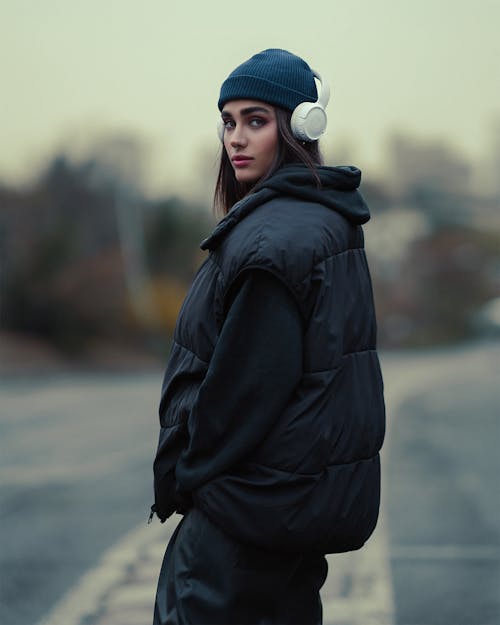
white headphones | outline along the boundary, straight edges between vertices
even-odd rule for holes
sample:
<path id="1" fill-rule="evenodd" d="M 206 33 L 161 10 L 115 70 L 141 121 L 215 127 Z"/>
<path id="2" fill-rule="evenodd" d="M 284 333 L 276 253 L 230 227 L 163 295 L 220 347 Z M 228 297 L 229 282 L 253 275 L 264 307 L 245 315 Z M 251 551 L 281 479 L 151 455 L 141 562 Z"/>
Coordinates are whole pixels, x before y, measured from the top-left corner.
<path id="1" fill-rule="evenodd" d="M 314 69 L 313 74 L 320 84 L 319 96 L 317 102 L 303 102 L 297 105 L 292 114 L 291 119 L 291 130 L 294 137 L 302 141 L 311 142 L 316 140 L 325 132 L 327 124 L 327 116 L 325 110 L 330 98 L 330 89 L 328 85 Z M 225 128 L 222 119 L 219 119 L 217 128 L 220 141 L 223 142 Z"/>
<path id="2" fill-rule="evenodd" d="M 322 81 L 321 77 L 317 72 L 313 70 L 313 74 L 320 84 L 319 96 L 317 102 L 305 102 L 301 103 L 294 109 L 291 119 L 291 129 L 294 137 L 302 141 L 311 142 L 316 140 L 325 132 L 327 124 L 327 116 L 325 110 L 330 98 L 330 89 L 327 83 Z"/>

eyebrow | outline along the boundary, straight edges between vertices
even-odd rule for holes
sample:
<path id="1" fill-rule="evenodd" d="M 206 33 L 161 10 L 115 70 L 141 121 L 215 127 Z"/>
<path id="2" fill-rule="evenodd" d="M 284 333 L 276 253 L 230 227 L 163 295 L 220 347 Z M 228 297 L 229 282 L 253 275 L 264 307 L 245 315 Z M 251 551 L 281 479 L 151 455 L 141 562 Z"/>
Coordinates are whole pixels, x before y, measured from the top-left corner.
<path id="1" fill-rule="evenodd" d="M 246 116 L 258 112 L 269 114 L 271 113 L 271 110 L 265 107 L 259 106 L 252 106 L 244 108 L 240 112 L 240 114 Z M 220 113 L 222 117 L 232 117 L 232 114 L 229 112 L 224 110 Z"/>

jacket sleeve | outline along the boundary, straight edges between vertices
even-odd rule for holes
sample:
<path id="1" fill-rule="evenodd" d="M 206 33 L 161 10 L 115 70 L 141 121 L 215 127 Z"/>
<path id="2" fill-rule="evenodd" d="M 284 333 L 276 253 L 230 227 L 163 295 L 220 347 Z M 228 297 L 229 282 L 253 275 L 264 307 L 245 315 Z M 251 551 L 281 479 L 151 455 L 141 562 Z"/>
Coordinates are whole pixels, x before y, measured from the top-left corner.
<path id="1" fill-rule="evenodd" d="M 205 379 L 200 387 L 198 397 L 188 421 L 189 443 L 176 465 L 176 480 L 179 493 L 189 493 L 244 460 L 264 438 L 279 416 L 300 379 L 302 371 L 302 319 L 296 303 L 288 288 L 276 277 L 264 270 L 252 269 L 245 272 L 233 289 L 226 318 L 217 342 Z"/>

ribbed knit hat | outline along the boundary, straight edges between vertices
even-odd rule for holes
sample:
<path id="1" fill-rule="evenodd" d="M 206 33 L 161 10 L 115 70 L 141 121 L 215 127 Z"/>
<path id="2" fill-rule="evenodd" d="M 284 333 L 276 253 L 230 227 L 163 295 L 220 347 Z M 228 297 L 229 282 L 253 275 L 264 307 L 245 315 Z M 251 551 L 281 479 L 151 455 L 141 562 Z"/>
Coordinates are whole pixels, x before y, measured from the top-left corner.
<path id="1" fill-rule="evenodd" d="M 268 49 L 254 55 L 247 61 L 237 67 L 222 84 L 218 105 L 220 111 L 226 102 L 237 99 L 246 99 L 259 100 L 292 111 L 302 102 L 315 102 L 317 98 L 317 91 L 313 73 L 308 64 L 301 58 L 285 50 L 279 49 Z"/>

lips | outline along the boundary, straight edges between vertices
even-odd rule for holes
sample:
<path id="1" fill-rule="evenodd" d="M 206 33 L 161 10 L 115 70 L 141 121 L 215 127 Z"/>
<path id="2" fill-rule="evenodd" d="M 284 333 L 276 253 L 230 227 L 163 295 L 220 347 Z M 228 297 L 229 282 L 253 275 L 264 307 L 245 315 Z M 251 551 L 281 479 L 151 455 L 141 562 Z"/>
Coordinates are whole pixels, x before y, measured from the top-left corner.
<path id="1" fill-rule="evenodd" d="M 253 159 L 254 158 L 244 155 L 234 155 L 231 160 L 234 166 L 237 167 L 243 167 L 249 165 Z"/>

